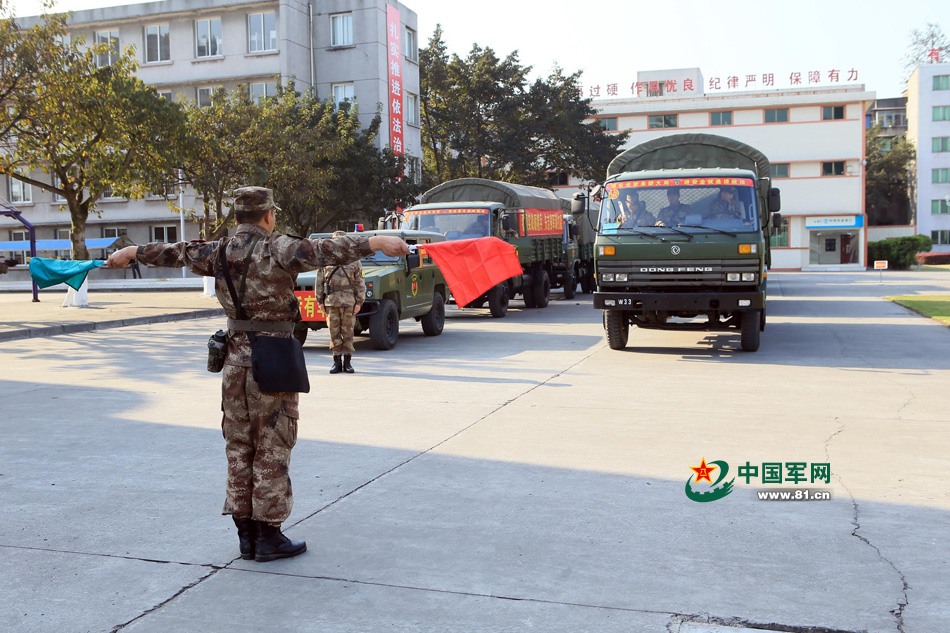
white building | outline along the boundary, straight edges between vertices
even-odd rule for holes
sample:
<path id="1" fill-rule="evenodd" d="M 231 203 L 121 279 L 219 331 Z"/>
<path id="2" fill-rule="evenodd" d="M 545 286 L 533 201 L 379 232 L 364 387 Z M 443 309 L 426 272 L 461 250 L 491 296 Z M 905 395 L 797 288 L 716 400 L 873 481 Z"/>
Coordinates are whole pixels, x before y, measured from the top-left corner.
<path id="1" fill-rule="evenodd" d="M 933 251 L 950 252 L 950 63 L 933 63 L 917 66 L 907 83 L 907 97 L 908 138 L 917 149 L 916 200 L 911 200 L 911 205 L 916 207 L 917 233 L 931 236 L 934 243 Z"/>
<path id="2" fill-rule="evenodd" d="M 735 139 L 761 150 L 771 161 L 774 186 L 782 189 L 782 226 L 772 234 L 772 269 L 777 270 L 863 270 L 866 262 L 866 226 L 864 208 L 865 111 L 876 98 L 861 85 L 821 86 L 786 89 L 707 93 L 699 68 L 638 73 L 637 86 L 642 86 L 639 96 L 593 101 L 602 125 L 609 133 L 628 129 L 631 133 L 625 149 L 660 136 L 691 132 L 715 134 Z"/>
<path id="3" fill-rule="evenodd" d="M 315 86 L 317 98 L 357 101 L 364 126 L 372 120 L 380 103 L 385 104 L 378 146 L 393 146 L 398 137 L 411 171 L 418 175 L 422 151 L 419 121 L 419 83 L 417 15 L 395 0 L 164 0 L 131 5 L 77 11 L 68 19 L 71 38 L 82 34 L 88 44 L 109 42 L 117 51 L 133 45 L 140 67 L 137 75 L 163 95 L 174 100 L 189 99 L 208 104 L 216 87 L 232 90 L 245 83 L 257 99 L 275 94 L 277 84 L 293 80 L 298 91 L 305 92 Z M 102 215 L 89 214 L 86 238 L 127 236 L 136 243 L 182 240 L 178 215 L 171 213 L 163 197 L 142 200 L 105 198 L 96 204 Z M 37 229 L 37 239 L 66 239 L 69 235 L 69 214 L 49 192 L 0 175 L 0 195 L 10 200 Z M 25 229 L 17 222 L 0 216 L 0 242 L 27 239 Z M 388 19 L 399 24 L 392 35 L 398 42 L 398 69 L 393 70 Z M 191 191 L 185 191 L 184 206 L 202 214 L 203 202 Z M 401 78 L 399 102 L 391 105 L 393 71 Z M 198 238 L 199 224 L 187 222 L 183 239 Z M 400 136 L 388 133 L 394 126 L 393 109 L 401 113 Z M 38 17 L 17 20 L 26 29 L 39 21 Z M 19 250 L 13 257 L 21 262 L 27 253 Z M 109 55 L 103 55 L 102 64 L 109 64 Z M 51 176 L 33 173 L 37 180 Z"/>

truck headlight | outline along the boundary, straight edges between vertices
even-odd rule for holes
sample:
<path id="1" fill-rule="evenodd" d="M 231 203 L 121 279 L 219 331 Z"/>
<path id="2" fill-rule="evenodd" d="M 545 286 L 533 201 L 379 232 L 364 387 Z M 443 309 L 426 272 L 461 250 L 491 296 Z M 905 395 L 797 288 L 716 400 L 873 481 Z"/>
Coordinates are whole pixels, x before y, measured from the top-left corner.
<path id="1" fill-rule="evenodd" d="M 738 273 L 727 273 L 726 277 L 726 281 L 729 282 L 736 282 L 740 281 L 740 274 Z"/>
<path id="2" fill-rule="evenodd" d="M 751 304 L 751 300 L 747 299 L 742 299 L 738 300 L 738 306 L 741 307 L 749 307 Z"/>
<path id="3" fill-rule="evenodd" d="M 602 280 L 604 281 L 611 282 L 615 280 L 615 275 L 612 273 L 606 273 L 602 274 Z"/>
<path id="4" fill-rule="evenodd" d="M 741 276 L 741 280 L 744 282 L 754 282 L 756 279 L 756 274 L 754 273 L 742 273 Z"/>
<path id="5" fill-rule="evenodd" d="M 625 273 L 619 273 L 615 275 L 615 280 L 618 282 L 626 282 L 628 279 L 628 275 Z"/>
<path id="6" fill-rule="evenodd" d="M 367 298 L 369 298 L 373 297 L 373 292 L 371 289 L 367 289 L 365 294 Z"/>

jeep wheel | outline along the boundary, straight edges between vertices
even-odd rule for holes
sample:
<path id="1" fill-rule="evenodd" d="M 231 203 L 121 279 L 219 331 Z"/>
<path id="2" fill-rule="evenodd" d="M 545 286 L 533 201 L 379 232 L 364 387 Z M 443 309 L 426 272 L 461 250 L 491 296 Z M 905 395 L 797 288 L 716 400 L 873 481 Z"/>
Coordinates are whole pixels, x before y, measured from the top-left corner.
<path id="1" fill-rule="evenodd" d="M 380 350 L 388 350 L 394 347 L 398 338 L 399 322 L 398 312 L 394 301 L 384 299 L 379 302 L 378 311 L 372 315 L 370 321 L 370 338 L 374 348 Z"/>
<path id="2" fill-rule="evenodd" d="M 548 306 L 550 295 L 550 286 L 551 288 L 550 278 L 546 270 L 542 270 L 537 282 L 532 288 L 533 296 L 535 307 L 544 308 Z"/>
<path id="3" fill-rule="evenodd" d="M 607 310 L 604 314 L 604 325 L 607 341 L 610 349 L 616 350 L 620 350 L 625 348 L 627 344 L 629 335 L 629 323 L 625 312 L 616 310 Z"/>
<path id="4" fill-rule="evenodd" d="M 300 343 L 302 347 L 305 343 L 309 332 L 309 328 L 304 326 L 303 327 L 298 324 L 293 331 L 293 335 Z"/>
<path id="5" fill-rule="evenodd" d="M 565 274 L 565 281 L 563 287 L 564 299 L 570 300 L 575 297 L 576 289 L 576 280 L 573 273 L 573 270 L 568 270 Z"/>
<path id="6" fill-rule="evenodd" d="M 503 318 L 507 313 L 509 302 L 509 296 L 507 282 L 502 282 L 489 290 L 488 297 L 488 301 L 489 307 L 492 317 L 497 318 Z"/>
<path id="7" fill-rule="evenodd" d="M 420 319 L 425 336 L 437 336 L 442 333 L 445 320 L 445 306 L 443 296 L 436 291 L 433 296 L 433 302 L 430 310 Z"/>
<path id="8" fill-rule="evenodd" d="M 761 312 L 757 310 L 751 310 L 741 313 L 741 349 L 744 351 L 753 352 L 758 350 L 760 345 L 761 317 Z"/>

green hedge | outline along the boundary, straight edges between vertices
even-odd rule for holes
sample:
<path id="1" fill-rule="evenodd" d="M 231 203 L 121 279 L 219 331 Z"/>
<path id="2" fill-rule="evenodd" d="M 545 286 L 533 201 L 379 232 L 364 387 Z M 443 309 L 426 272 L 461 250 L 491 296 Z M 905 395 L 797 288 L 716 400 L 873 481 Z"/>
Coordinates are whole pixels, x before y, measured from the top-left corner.
<path id="1" fill-rule="evenodd" d="M 932 239 L 924 235 L 915 235 L 888 239 L 868 243 L 868 265 L 872 266 L 874 261 L 887 259 L 889 268 L 903 270 L 908 269 L 917 264 L 916 255 L 920 252 L 929 252 L 933 246 Z"/>

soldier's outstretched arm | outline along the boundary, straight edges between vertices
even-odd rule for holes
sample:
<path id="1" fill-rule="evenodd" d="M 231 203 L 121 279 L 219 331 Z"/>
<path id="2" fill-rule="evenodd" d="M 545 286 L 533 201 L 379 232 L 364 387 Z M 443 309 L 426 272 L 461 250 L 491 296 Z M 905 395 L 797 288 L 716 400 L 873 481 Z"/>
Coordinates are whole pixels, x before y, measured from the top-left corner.
<path id="1" fill-rule="evenodd" d="M 126 268 L 133 259 L 143 263 L 163 267 L 186 267 L 196 274 L 206 276 L 213 276 L 213 261 L 217 242 L 190 242 L 168 243 L 156 242 L 138 246 L 132 245 L 116 251 L 109 256 L 107 264 L 109 268 Z"/>
<path id="2" fill-rule="evenodd" d="M 344 265 L 369 255 L 376 251 L 382 251 L 391 257 L 409 253 L 408 246 L 402 239 L 392 236 L 383 236 L 347 235 L 335 238 L 321 239 L 307 239 L 282 235 L 273 241 L 272 254 L 284 269 L 294 273 L 307 271 L 328 265 Z"/>

